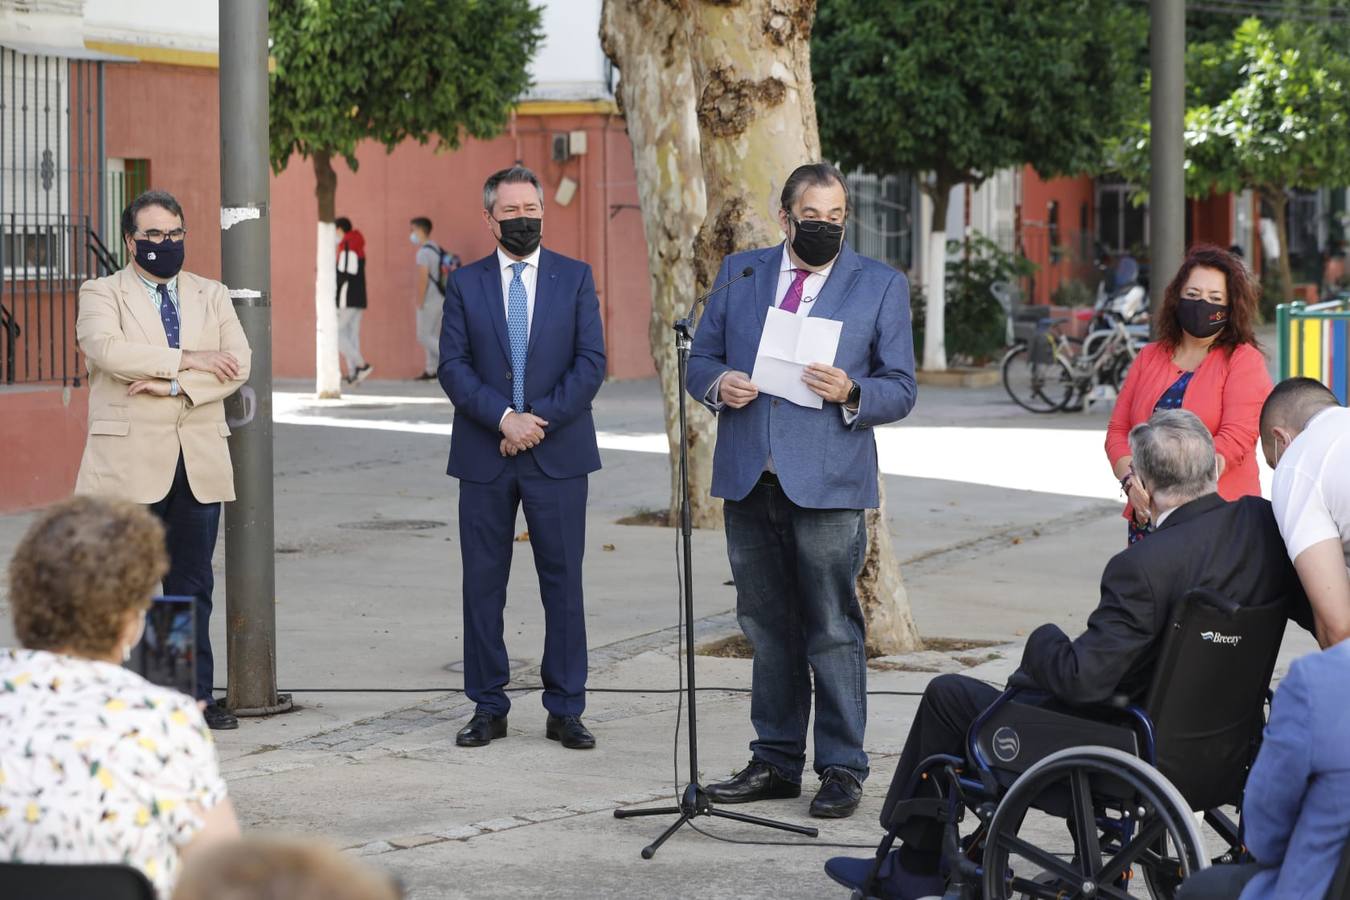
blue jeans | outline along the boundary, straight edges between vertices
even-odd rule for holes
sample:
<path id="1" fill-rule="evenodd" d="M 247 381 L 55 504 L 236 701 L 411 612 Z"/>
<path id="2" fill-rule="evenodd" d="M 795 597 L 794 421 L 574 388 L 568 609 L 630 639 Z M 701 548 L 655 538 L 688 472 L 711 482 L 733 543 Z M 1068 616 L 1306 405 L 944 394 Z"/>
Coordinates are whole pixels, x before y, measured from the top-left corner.
<path id="1" fill-rule="evenodd" d="M 167 496 L 148 507 L 164 523 L 170 568 L 163 580 L 163 594 L 174 596 L 193 596 L 196 601 L 196 699 L 211 702 L 213 698 L 213 659 L 209 629 L 214 581 L 212 561 L 216 547 L 222 503 L 201 503 L 193 496 L 181 452 L 174 478 Z"/>
<path id="2" fill-rule="evenodd" d="M 867 548 L 863 510 L 802 508 L 793 503 L 770 475 L 765 477 L 744 500 L 724 503 L 728 551 L 736 587 L 738 622 L 754 649 L 751 718 L 758 738 L 750 744 L 753 757 L 774 767 L 784 778 L 799 782 L 804 768 L 807 728 L 812 706 L 812 674 L 814 678 L 816 707 L 814 769 L 820 776 L 833 767 L 848 770 L 861 782 L 868 775 L 868 758 L 862 747 L 866 720 L 866 685 L 865 624 L 854 586 Z"/>

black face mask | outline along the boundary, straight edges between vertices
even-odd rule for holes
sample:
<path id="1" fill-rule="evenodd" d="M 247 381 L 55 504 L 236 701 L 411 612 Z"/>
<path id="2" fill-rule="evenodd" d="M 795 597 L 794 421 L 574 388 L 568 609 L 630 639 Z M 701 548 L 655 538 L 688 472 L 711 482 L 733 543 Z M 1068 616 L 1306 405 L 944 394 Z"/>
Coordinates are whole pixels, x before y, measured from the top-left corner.
<path id="1" fill-rule="evenodd" d="M 136 248 L 135 259 L 141 268 L 155 277 L 167 279 L 174 277 L 181 269 L 183 265 L 185 252 L 184 241 L 174 241 L 166 238 L 158 244 L 145 239 L 136 240 Z"/>
<path id="2" fill-rule="evenodd" d="M 1216 335 L 1227 325 L 1230 308 L 1201 299 L 1194 300 L 1182 299 L 1178 306 L 1177 315 L 1178 321 L 1184 331 L 1196 338 L 1204 339 Z"/>
<path id="3" fill-rule="evenodd" d="M 498 221 L 500 232 L 499 242 L 508 253 L 520 257 L 529 255 L 539 246 L 542 234 L 542 219 L 535 217 L 517 217 Z"/>
<path id="4" fill-rule="evenodd" d="M 795 232 L 791 245 L 792 250 L 802 262 L 813 267 L 822 266 L 834 259 L 840 251 L 845 230 L 843 225 L 819 220 L 800 220 L 789 216 L 789 220 L 794 227 Z"/>

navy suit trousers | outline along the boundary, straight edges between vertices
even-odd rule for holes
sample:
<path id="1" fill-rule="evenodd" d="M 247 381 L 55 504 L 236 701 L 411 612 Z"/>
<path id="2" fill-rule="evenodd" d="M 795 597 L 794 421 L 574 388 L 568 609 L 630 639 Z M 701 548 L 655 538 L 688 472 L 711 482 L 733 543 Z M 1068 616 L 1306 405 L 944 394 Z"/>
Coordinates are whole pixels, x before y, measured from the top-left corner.
<path id="1" fill-rule="evenodd" d="M 217 540 L 222 503 L 200 503 L 193 494 L 187 476 L 181 452 L 174 478 L 167 496 L 148 507 L 164 523 L 170 568 L 163 582 L 163 594 L 168 595 L 193 596 L 196 601 L 196 699 L 212 701 L 213 661 L 209 629 L 214 581 L 212 562 Z"/>
<path id="2" fill-rule="evenodd" d="M 531 450 L 509 458 L 502 472 L 490 482 L 460 481 L 459 522 L 463 570 L 464 673 L 466 695 L 476 703 L 478 711 L 504 717 L 511 706 L 505 688 L 509 681 L 509 661 L 503 635 L 503 618 L 512 558 L 517 509 L 523 507 L 544 607 L 546 632 L 541 674 L 544 687 L 543 704 L 551 715 L 580 715 L 584 709 L 587 657 L 582 578 L 588 477 L 552 478 L 540 471 Z"/>

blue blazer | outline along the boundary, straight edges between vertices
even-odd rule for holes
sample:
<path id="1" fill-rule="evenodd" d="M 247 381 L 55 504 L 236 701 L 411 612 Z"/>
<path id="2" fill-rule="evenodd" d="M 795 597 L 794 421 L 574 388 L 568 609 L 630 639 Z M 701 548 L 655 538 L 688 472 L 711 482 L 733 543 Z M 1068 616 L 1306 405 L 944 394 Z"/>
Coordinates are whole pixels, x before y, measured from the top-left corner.
<path id="1" fill-rule="evenodd" d="M 742 409 L 724 408 L 719 414 L 711 494 L 730 500 L 744 499 L 755 486 L 771 454 L 783 492 L 797 505 L 809 508 L 865 509 L 878 507 L 878 467 L 875 440 L 869 428 L 903 419 L 915 405 L 916 391 L 908 283 L 904 275 L 879 262 L 857 255 L 846 242 L 808 315 L 843 321 L 835 363 L 862 387 L 859 414 L 850 426 L 844 423 L 840 405 L 827 402 L 819 411 L 763 394 Z M 751 374 L 768 309 L 774 305 L 783 251 L 782 245 L 734 254 L 725 258 L 714 284 L 723 285 L 749 265 L 754 274 L 712 297 L 697 329 L 689 364 L 688 388 L 694 399 L 705 403 L 712 384 L 729 369 Z"/>
<path id="2" fill-rule="evenodd" d="M 590 404 L 605 378 L 606 360 L 598 301 L 589 265 L 544 249 L 540 253 L 534 312 L 527 350 L 525 398 L 528 410 L 548 421 L 544 440 L 531 451 L 540 469 L 551 478 L 567 478 L 588 474 L 601 468 Z M 510 349 L 498 256 L 495 252 L 454 272 L 448 282 L 443 308 L 438 380 L 455 408 L 447 475 L 479 483 L 495 480 L 506 464 L 500 450 L 499 422 L 512 397 Z"/>
<path id="3" fill-rule="evenodd" d="M 1261 749 L 1246 784 L 1242 814 L 1246 845 L 1258 863 L 1268 867 L 1247 884 L 1241 896 L 1245 900 L 1321 898 L 1325 895 L 1350 833 L 1350 677 L 1350 641 L 1344 641 L 1331 648 L 1296 660 L 1277 689 Z"/>

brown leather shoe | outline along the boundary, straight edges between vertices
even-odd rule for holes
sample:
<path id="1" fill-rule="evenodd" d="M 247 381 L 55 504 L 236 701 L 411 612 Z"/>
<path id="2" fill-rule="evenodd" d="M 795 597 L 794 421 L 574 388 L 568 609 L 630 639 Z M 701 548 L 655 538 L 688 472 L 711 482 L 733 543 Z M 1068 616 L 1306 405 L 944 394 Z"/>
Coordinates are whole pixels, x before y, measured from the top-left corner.
<path id="1" fill-rule="evenodd" d="M 784 779 L 768 763 L 753 759 L 746 767 L 727 781 L 706 785 L 705 791 L 709 798 L 717 803 L 732 804 L 772 799 L 791 799 L 801 796 L 801 784 Z"/>

